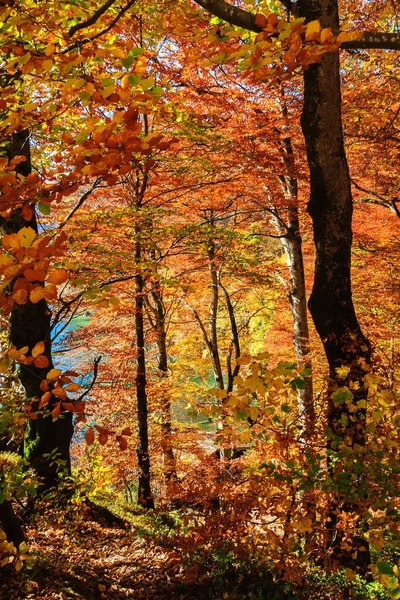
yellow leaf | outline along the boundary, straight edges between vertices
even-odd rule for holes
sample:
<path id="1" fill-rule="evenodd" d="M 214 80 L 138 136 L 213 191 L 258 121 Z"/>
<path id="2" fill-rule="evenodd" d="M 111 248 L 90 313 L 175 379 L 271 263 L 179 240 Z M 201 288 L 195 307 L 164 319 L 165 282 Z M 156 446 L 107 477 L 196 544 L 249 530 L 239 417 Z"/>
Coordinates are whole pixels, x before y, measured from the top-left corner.
<path id="1" fill-rule="evenodd" d="M 114 85 L 106 87 L 105 87 L 102 92 L 102 97 L 105 99 L 109 96 L 114 92 Z"/>
<path id="2" fill-rule="evenodd" d="M 38 302 L 43 298 L 44 294 L 44 289 L 42 286 L 38 286 L 32 290 L 31 291 L 29 296 L 32 303 L 34 303 L 34 304 Z"/>
<path id="3" fill-rule="evenodd" d="M 355 32 L 341 32 L 337 37 L 337 41 L 341 43 L 345 42 L 356 41 L 362 38 L 362 34 L 361 32 L 357 32 L 353 31 Z"/>
<path id="4" fill-rule="evenodd" d="M 71 383 L 65 387 L 65 390 L 74 392 L 79 390 L 80 386 L 78 383 Z"/>
<path id="5" fill-rule="evenodd" d="M 349 373 L 350 371 L 350 367 L 344 366 L 343 366 L 335 368 L 336 372 L 341 379 L 345 379 Z"/>
<path id="6" fill-rule="evenodd" d="M 44 61 L 42 66 L 44 71 L 50 71 L 52 69 L 53 65 L 53 61 L 50 59 Z"/>
<path id="7" fill-rule="evenodd" d="M 41 341 L 37 343 L 32 350 L 31 354 L 35 358 L 43 353 L 45 349 L 45 345 L 43 341 Z"/>
<path id="8" fill-rule="evenodd" d="M 309 22 L 306 27 L 306 41 L 319 40 L 319 35 L 321 28 L 320 24 L 318 20 L 314 20 L 314 21 Z"/>
<path id="9" fill-rule="evenodd" d="M 60 369 L 54 368 L 47 373 L 47 377 L 46 375 L 47 380 L 51 380 L 56 379 L 60 376 L 62 372 Z"/>
<path id="10" fill-rule="evenodd" d="M 254 406 L 251 406 L 249 410 L 249 414 L 250 418 L 254 421 L 257 420 L 258 416 L 258 407 Z"/>
<path id="11" fill-rule="evenodd" d="M 15 569 L 17 572 L 21 570 L 23 565 L 22 561 L 18 560 L 15 563 Z"/>
<path id="12" fill-rule="evenodd" d="M 4 253 L 1 253 L 0 256 L 0 267 L 7 265 L 13 264 L 15 263 L 15 259 L 14 257 Z"/>
<path id="13" fill-rule="evenodd" d="M 36 234 L 34 230 L 30 227 L 24 227 L 18 231 L 17 235 L 21 245 L 24 248 L 29 248 L 36 237 Z"/>
<path id="14" fill-rule="evenodd" d="M 52 43 L 50 43 L 45 49 L 45 55 L 48 57 L 52 55 L 54 53 L 55 49 L 55 45 Z"/>

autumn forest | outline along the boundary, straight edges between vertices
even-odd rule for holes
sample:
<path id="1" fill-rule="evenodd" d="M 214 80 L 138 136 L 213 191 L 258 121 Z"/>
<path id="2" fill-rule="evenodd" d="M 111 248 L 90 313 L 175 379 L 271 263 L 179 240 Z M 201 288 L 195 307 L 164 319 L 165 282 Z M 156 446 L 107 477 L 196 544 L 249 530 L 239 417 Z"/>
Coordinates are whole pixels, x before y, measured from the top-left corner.
<path id="1" fill-rule="evenodd" d="M 0 595 L 4 600 L 43 599 L 291 600 L 400 599 L 400 10 L 397 0 L 108 0 L 103 3 L 90 0 L 0 0 L 0 224 Z"/>

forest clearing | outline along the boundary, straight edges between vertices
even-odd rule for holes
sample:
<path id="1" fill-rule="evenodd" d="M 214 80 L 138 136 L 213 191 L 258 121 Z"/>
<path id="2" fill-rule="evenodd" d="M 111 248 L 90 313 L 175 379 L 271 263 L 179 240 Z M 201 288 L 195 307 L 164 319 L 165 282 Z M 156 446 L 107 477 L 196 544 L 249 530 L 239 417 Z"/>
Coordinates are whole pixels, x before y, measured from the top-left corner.
<path id="1" fill-rule="evenodd" d="M 102 5 L 92 0 L 0 0 L 0 134 L 0 336 L 0 596 L 5 600 L 126 598 L 180 600 L 379 600 L 400 598 L 400 169 L 400 8 L 396 0 L 106 0 Z"/>

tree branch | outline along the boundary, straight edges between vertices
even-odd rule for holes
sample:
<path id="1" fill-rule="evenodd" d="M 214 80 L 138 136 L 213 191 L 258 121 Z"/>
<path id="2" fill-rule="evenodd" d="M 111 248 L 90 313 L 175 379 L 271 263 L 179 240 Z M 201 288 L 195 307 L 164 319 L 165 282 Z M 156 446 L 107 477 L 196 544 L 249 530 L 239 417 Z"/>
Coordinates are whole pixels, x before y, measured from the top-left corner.
<path id="1" fill-rule="evenodd" d="M 85 21 L 77 24 L 70 28 L 68 32 L 70 38 L 76 33 L 80 30 L 87 28 L 96 23 L 96 21 L 118 0 L 107 0 L 101 7 L 100 6 L 91 17 Z"/>
<path id="2" fill-rule="evenodd" d="M 255 23 L 255 14 L 240 8 L 229 3 L 224 0 L 195 0 L 197 4 L 219 18 L 231 24 L 256 33 L 260 33 L 263 29 Z M 357 49 L 385 49 L 400 50 L 400 33 L 364 32 L 359 40 L 346 42 L 341 43 L 341 48 L 348 50 Z"/>
<path id="3" fill-rule="evenodd" d="M 92 380 L 88 387 L 86 391 L 80 395 L 78 399 L 75 401 L 76 403 L 82 401 L 85 396 L 89 394 L 93 387 L 97 379 L 98 371 L 98 366 L 102 358 L 102 356 L 98 356 L 98 357 L 94 359 L 93 375 Z"/>

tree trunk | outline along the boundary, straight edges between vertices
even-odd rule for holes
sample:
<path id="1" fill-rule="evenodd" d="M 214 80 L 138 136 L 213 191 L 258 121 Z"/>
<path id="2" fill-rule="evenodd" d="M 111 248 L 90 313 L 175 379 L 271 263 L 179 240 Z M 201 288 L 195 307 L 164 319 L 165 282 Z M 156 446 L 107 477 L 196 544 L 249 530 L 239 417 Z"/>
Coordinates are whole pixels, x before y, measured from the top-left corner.
<path id="1" fill-rule="evenodd" d="M 340 470 L 348 470 L 353 463 L 343 458 L 348 448 L 354 455 L 354 463 L 361 461 L 365 440 L 364 436 L 366 409 L 358 406 L 356 401 L 368 399 L 363 378 L 370 369 L 371 357 L 370 345 L 361 331 L 355 312 L 352 300 L 350 271 L 352 236 L 352 201 L 349 172 L 344 147 L 341 114 L 339 56 L 337 52 L 325 54 L 320 64 L 313 65 L 305 72 L 304 105 L 301 120 L 306 146 L 310 175 L 310 199 L 308 207 L 313 223 L 316 254 L 314 283 L 309 305 L 313 320 L 324 347 L 329 366 L 328 407 L 328 452 L 330 456 L 340 451 L 339 463 L 330 462 L 329 467 L 333 476 L 340 475 Z M 358 510 L 349 499 L 350 491 L 339 487 L 337 502 L 332 511 L 330 520 L 331 544 L 334 559 L 340 564 L 366 571 L 370 560 L 367 544 L 356 538 L 350 551 L 340 545 L 344 532 L 336 531 L 338 506 L 342 505 L 344 511 L 353 512 Z M 319 18 L 322 27 L 331 27 L 333 32 L 337 32 L 339 25 L 337 0 L 299 0 L 299 12 L 308 22 Z M 345 386 L 351 389 L 354 397 L 353 402 L 338 402 L 332 396 L 336 389 Z M 347 376 L 338 373 L 337 368 L 343 366 L 348 368 Z"/>
<path id="2" fill-rule="evenodd" d="M 274 208 L 272 212 L 272 220 L 278 233 L 281 234 L 281 243 L 284 250 L 289 271 L 290 281 L 288 285 L 288 296 L 293 318 L 293 339 L 298 366 L 311 372 L 304 379 L 304 389 L 298 389 L 298 405 L 303 437 L 309 437 L 312 433 L 315 426 L 315 415 L 313 395 L 313 383 L 311 370 L 312 366 L 311 362 L 307 307 L 304 267 L 298 210 L 298 183 L 294 175 L 295 167 L 293 149 L 287 123 L 288 112 L 285 100 L 283 87 L 281 87 L 281 111 L 283 119 L 282 131 L 287 135 L 281 140 L 281 155 L 285 170 L 285 174 L 278 176 L 287 205 L 285 217 L 281 215 L 285 212 Z"/>
<path id="3" fill-rule="evenodd" d="M 217 324 L 219 297 L 218 266 L 216 262 L 215 249 L 215 244 L 213 240 L 208 240 L 207 254 L 209 262 L 209 268 L 211 284 L 211 299 L 209 315 L 209 347 L 216 387 L 222 391 L 224 388 L 224 383 L 218 345 Z"/>
<path id="4" fill-rule="evenodd" d="M 158 369 L 163 379 L 168 378 L 168 358 L 166 342 L 166 326 L 165 322 L 166 314 L 165 309 L 160 290 L 160 284 L 156 280 L 151 291 L 151 296 L 155 305 L 150 307 L 154 316 L 154 325 L 158 350 Z M 163 391 L 163 396 L 161 401 L 162 423 L 161 427 L 162 433 L 162 447 L 164 462 L 164 467 L 165 477 L 168 482 L 176 480 L 176 462 L 172 442 L 171 402 L 169 391 Z"/>
<path id="5" fill-rule="evenodd" d="M 25 537 L 19 521 L 17 517 L 14 512 L 14 510 L 10 501 L 5 499 L 0 504 L 0 524 L 1 528 L 6 535 L 7 541 L 13 543 L 17 550 L 21 543 L 25 541 Z"/>
<path id="6" fill-rule="evenodd" d="M 36 414 L 37 418 L 29 420 L 24 441 L 24 456 L 42 479 L 43 484 L 46 489 L 57 485 L 59 480 L 59 469 L 61 465 L 70 475 L 71 471 L 69 448 L 73 433 L 72 412 L 63 411 L 60 417 L 54 421 L 49 412 L 52 408 L 50 401 L 46 414 Z M 19 378 L 24 388 L 27 399 L 32 405 L 32 412 L 38 411 L 39 399 L 43 392 L 40 389 L 40 383 L 46 376 L 49 370 L 53 368 L 51 342 L 51 312 L 45 300 L 33 303 L 28 299 L 25 304 L 14 304 L 9 319 L 9 341 L 18 348 L 29 346 L 29 353 L 38 342 L 43 341 L 45 345 L 45 355 L 50 363 L 47 368 L 39 369 L 32 365 L 21 365 L 19 369 Z M 31 173 L 31 162 L 28 131 L 14 133 L 7 149 L 8 160 L 20 155 L 25 156 L 26 160 L 17 165 L 16 170 L 25 177 Z M 37 225 L 35 215 L 30 221 L 26 221 L 18 208 L 8 220 L 2 218 L 2 230 L 8 234 L 17 232 L 23 227 L 31 227 L 37 234 Z M 62 461 L 57 465 L 55 457 Z"/>
<path id="7" fill-rule="evenodd" d="M 141 243 L 138 238 L 140 233 L 139 227 L 135 226 L 136 239 L 135 244 L 135 262 L 139 269 L 139 271 L 135 279 L 135 318 L 136 340 L 136 359 L 137 365 L 136 384 L 138 419 L 139 442 L 137 452 L 139 470 L 138 493 L 138 502 L 146 509 L 154 509 L 154 502 L 151 491 L 150 478 L 150 460 L 148 446 L 148 411 L 146 385 L 147 387 L 146 374 L 144 338 L 144 281 L 140 272 L 141 256 Z"/>

